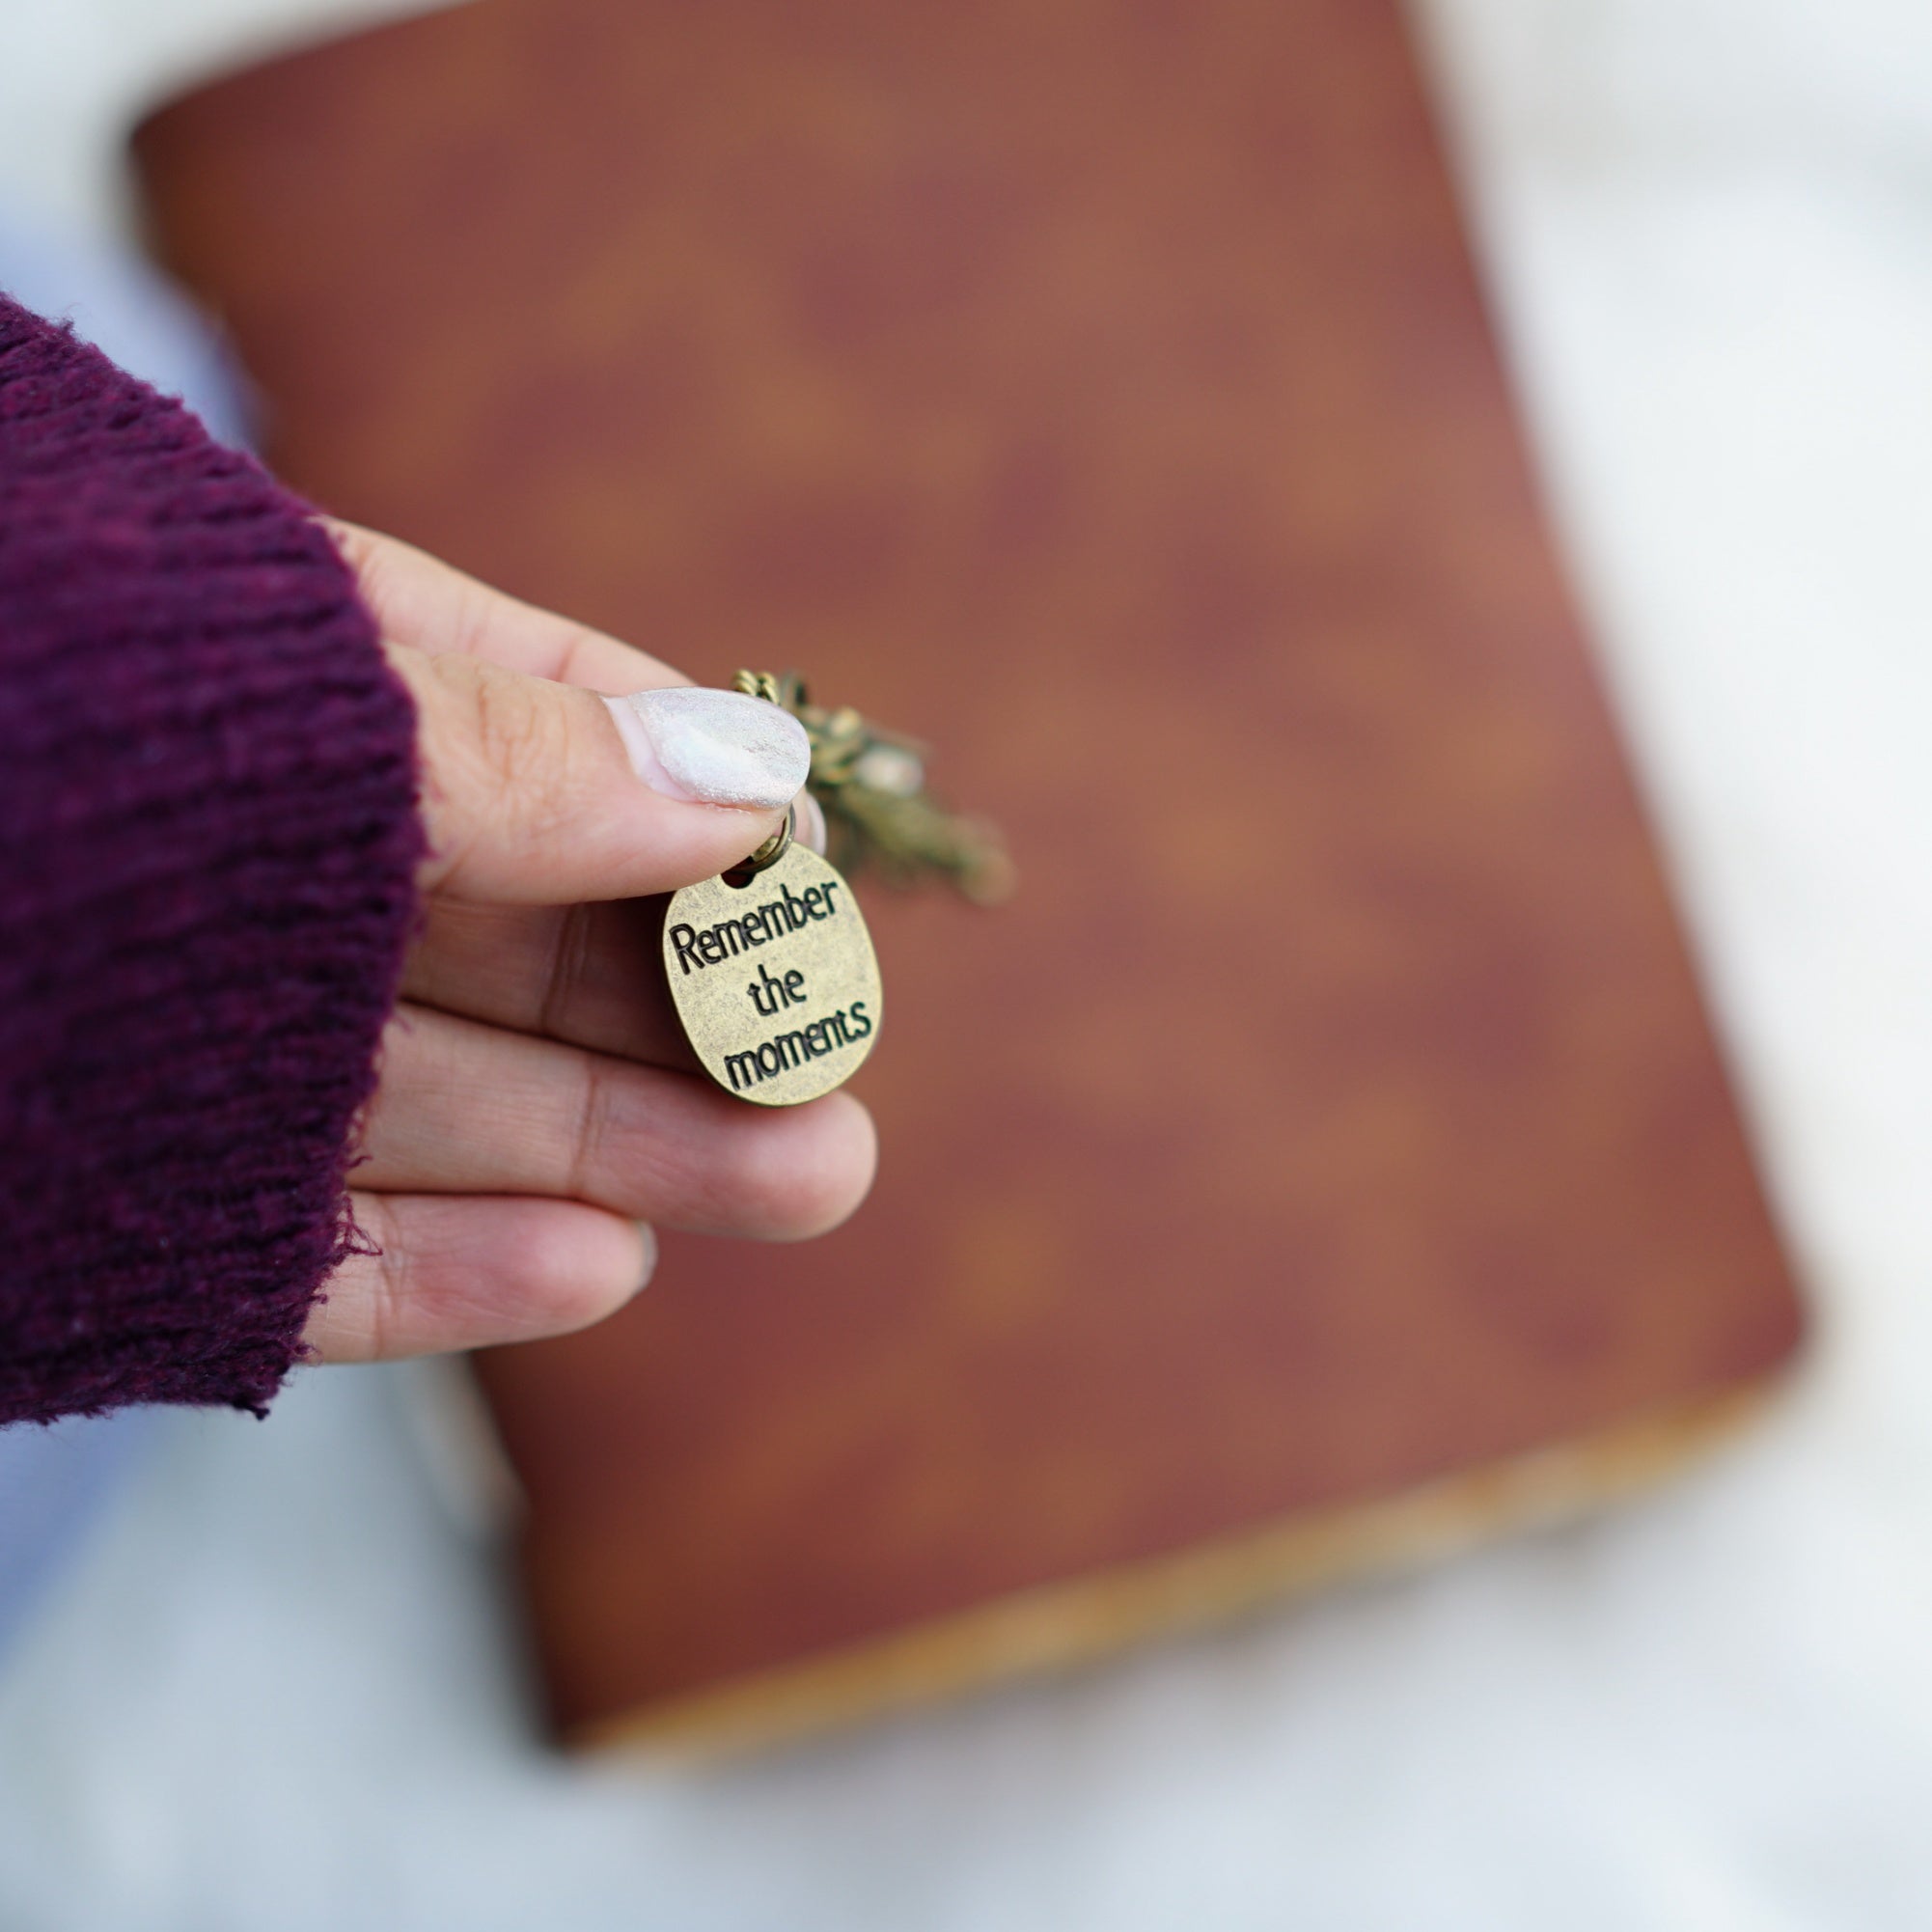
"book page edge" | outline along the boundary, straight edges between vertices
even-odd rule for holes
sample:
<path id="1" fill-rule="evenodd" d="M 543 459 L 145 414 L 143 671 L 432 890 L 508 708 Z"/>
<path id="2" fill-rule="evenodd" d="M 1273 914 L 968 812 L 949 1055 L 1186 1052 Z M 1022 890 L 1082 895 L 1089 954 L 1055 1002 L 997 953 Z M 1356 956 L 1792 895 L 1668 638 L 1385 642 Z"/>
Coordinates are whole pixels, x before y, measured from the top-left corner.
<path id="1" fill-rule="evenodd" d="M 574 1727 L 563 1739 L 571 1750 L 704 1763 L 798 1744 L 828 1732 L 959 1699 L 975 1691 L 1092 1665 L 1144 1644 L 1211 1631 L 1336 1586 L 1419 1568 L 1502 1537 L 1563 1524 L 1651 1487 L 1754 1420 L 1786 1378 L 1780 1373 L 1583 1436 L 1451 1475 L 1396 1496 L 1315 1511 L 1168 1555 L 1008 1595 L 832 1652 Z"/>

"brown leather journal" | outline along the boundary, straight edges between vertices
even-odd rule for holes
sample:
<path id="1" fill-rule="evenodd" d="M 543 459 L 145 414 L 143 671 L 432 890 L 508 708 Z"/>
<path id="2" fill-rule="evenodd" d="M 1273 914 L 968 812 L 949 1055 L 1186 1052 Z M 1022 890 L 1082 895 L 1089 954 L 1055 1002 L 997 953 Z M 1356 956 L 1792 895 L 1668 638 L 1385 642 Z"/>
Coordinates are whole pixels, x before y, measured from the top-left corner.
<path id="1" fill-rule="evenodd" d="M 1023 880 L 1007 908 L 870 897 L 891 1017 L 861 1084 L 884 1139 L 876 1197 L 844 1230 L 795 1251 L 672 1238 L 650 1292 L 601 1329 L 478 1364 L 526 1498 L 520 1573 L 556 1724 L 571 1739 L 764 1740 L 1202 1622 L 1318 1582 L 1580 1506 L 1650 1476 L 1727 1421 L 1793 1353 L 1800 1318 L 1650 840 L 1547 538 L 1410 44 L 1386 0 L 982 0 L 972 8 L 881 0 L 487 0 L 242 72 L 166 108 L 136 142 L 160 250 L 230 326 L 265 398 L 272 458 L 311 495 L 723 682 L 737 664 L 806 671 L 815 691 L 935 741 L 943 786 L 1004 821 Z"/>

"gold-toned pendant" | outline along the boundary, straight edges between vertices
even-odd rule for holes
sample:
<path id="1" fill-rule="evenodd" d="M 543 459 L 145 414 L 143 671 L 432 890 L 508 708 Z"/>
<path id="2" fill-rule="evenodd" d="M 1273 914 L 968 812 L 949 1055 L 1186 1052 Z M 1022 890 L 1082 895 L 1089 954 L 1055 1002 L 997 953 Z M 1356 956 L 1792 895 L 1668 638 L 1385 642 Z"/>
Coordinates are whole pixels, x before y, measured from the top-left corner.
<path id="1" fill-rule="evenodd" d="M 662 950 L 671 997 L 687 1037 L 709 1075 L 730 1092 L 757 1104 L 783 1106 L 807 1101 L 842 1084 L 869 1055 L 882 1014 L 881 978 L 866 924 L 846 879 L 832 863 L 792 841 L 796 812 L 784 828 L 733 871 L 675 893 L 666 911 Z M 950 814 L 925 793 L 923 754 L 913 742 L 883 731 L 848 706 L 828 710 L 813 705 L 798 676 L 739 670 L 732 688 L 782 706 L 801 723 L 812 748 L 808 790 L 819 809 L 834 857 L 853 868 L 869 866 L 894 885 L 927 875 L 949 876 L 968 897 L 990 905 L 1012 891 L 1013 869 L 992 826 Z"/>
<path id="2" fill-rule="evenodd" d="M 782 836 L 769 859 L 762 848 L 747 865 L 760 868 L 714 877 L 673 894 L 666 911 L 662 952 L 671 997 L 686 1035 L 710 1077 L 735 1096 L 762 1105 L 792 1106 L 831 1090 L 849 1078 L 871 1051 L 883 1013 L 879 968 L 862 913 L 845 878 L 815 852 Z"/>

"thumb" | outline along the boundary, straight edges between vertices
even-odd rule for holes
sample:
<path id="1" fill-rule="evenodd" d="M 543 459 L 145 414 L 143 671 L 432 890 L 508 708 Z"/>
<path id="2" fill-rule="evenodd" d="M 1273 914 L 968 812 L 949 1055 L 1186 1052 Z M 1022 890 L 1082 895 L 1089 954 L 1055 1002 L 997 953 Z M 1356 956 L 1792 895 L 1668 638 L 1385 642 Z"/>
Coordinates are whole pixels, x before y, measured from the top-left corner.
<path id="1" fill-rule="evenodd" d="M 433 655 L 390 643 L 389 659 L 416 701 L 423 811 L 430 847 L 424 887 L 468 900 L 557 904 L 658 895 L 737 865 L 774 831 L 810 770 L 810 745 L 799 722 L 774 704 L 725 691 L 672 685 L 615 700 L 460 655 Z"/>

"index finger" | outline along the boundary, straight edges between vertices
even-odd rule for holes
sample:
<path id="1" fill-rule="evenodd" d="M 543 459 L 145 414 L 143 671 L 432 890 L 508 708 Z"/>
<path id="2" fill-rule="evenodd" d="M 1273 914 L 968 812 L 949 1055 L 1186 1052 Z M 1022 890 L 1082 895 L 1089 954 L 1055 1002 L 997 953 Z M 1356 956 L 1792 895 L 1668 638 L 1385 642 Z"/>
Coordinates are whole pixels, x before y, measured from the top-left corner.
<path id="1" fill-rule="evenodd" d="M 690 679 L 652 655 L 586 625 L 507 594 L 401 540 L 326 516 L 320 522 L 357 577 L 359 592 L 386 639 L 430 655 L 456 654 L 480 659 L 525 675 L 616 695 L 688 683 Z"/>

